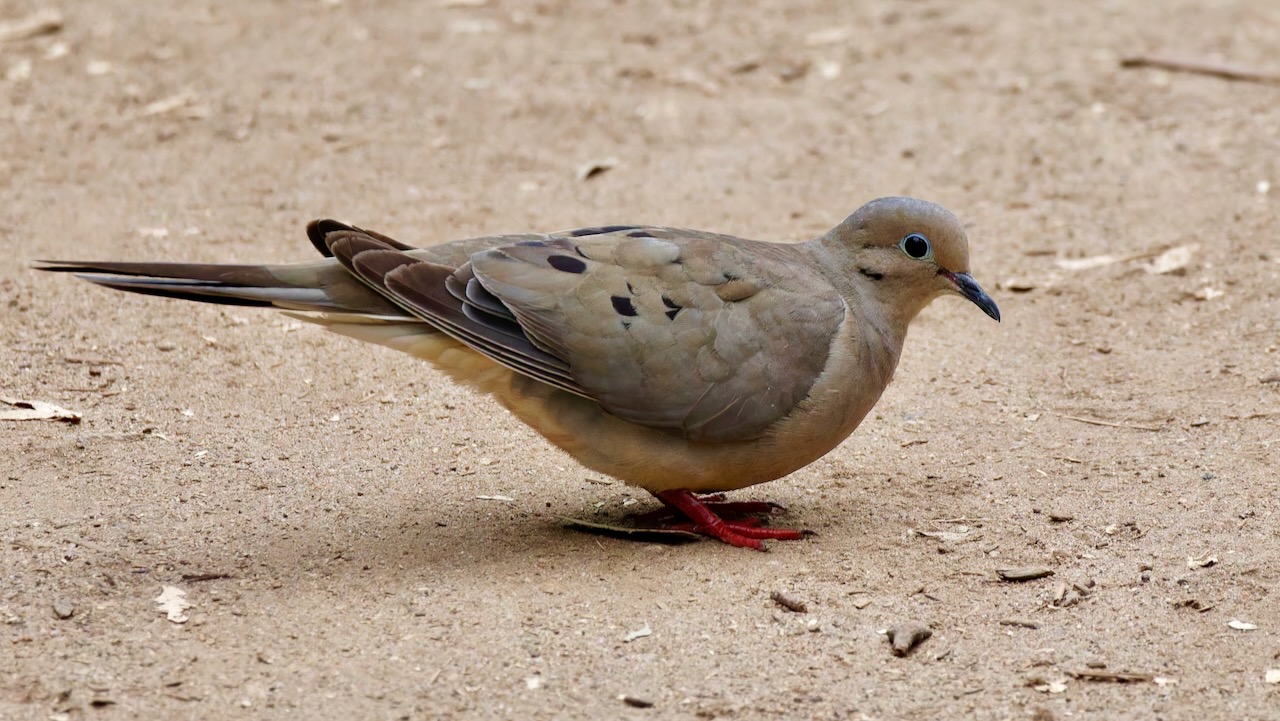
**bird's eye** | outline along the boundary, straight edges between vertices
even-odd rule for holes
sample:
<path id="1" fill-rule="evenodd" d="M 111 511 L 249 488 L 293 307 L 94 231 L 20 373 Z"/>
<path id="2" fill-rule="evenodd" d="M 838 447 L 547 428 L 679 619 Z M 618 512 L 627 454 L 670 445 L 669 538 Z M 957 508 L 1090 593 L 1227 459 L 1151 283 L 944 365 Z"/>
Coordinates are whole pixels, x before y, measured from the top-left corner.
<path id="1" fill-rule="evenodd" d="M 932 249 L 930 241 L 924 236 L 918 233 L 911 233 L 901 239 L 899 246 L 905 254 L 914 259 L 918 259 L 922 260 L 930 257 L 932 253 Z"/>

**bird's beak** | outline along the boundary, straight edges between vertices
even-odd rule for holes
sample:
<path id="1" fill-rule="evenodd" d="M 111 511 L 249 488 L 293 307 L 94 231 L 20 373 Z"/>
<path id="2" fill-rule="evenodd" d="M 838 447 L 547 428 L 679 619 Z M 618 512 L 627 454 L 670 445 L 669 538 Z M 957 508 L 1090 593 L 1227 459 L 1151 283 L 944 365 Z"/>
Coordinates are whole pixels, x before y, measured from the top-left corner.
<path id="1" fill-rule="evenodd" d="M 953 283 L 958 293 L 971 301 L 992 318 L 999 322 L 1001 318 L 997 305 L 968 273 L 952 273 L 943 269 L 940 273 Z"/>

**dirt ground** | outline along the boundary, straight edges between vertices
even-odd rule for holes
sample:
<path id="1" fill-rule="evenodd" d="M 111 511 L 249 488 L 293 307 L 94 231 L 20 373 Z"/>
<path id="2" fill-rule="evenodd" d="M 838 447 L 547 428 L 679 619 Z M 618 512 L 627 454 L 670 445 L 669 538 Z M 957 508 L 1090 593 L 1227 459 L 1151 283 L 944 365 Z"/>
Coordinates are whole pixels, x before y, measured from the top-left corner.
<path id="1" fill-rule="evenodd" d="M 1136 2 L 801 2 L 797 3 L 319 0 L 142 3 L 99 0 L 64 4 L 60 30 L 0 42 L 0 395 L 54 403 L 83 414 L 83 422 L 0 421 L 0 717 L 7 719 L 227 718 L 460 719 L 1280 719 L 1280 603 L 1280 509 L 1275 472 L 1280 432 L 1280 86 L 1121 65 L 1122 57 L 1153 52 L 1279 71 L 1280 6 L 1271 0 Z M 567 531 L 562 516 L 614 521 L 654 503 L 644 494 L 586 472 L 489 401 L 462 391 L 413 358 L 327 334 L 274 313 L 127 296 L 28 269 L 35 258 L 280 261 L 312 258 L 303 223 L 333 215 L 419 245 L 473 235 L 621 222 L 659 223 L 791 241 L 821 233 L 868 199 L 895 193 L 941 201 L 969 222 L 974 272 L 1005 313 L 999 326 L 964 301 L 940 300 L 915 323 L 894 384 L 855 436 L 826 458 L 786 479 L 736 495 L 785 502 L 789 521 L 819 534 L 760 554 L 710 542 L 665 547 Z M 906 657 L 895 657 L 880 630 L 906 621 L 930 625 L 934 635 Z M 155 602 L 166 585 L 186 591 L 186 623 L 168 621 Z M 1018 584 L 999 580 L 997 568 L 1047 566 L 1055 575 Z M 42 0 L 4 1 L 0 21 L 45 9 Z M 786 612 L 769 598 L 781 589 L 807 602 L 807 613 Z M 614 167 L 583 181 L 578 169 L 605 160 Z"/>

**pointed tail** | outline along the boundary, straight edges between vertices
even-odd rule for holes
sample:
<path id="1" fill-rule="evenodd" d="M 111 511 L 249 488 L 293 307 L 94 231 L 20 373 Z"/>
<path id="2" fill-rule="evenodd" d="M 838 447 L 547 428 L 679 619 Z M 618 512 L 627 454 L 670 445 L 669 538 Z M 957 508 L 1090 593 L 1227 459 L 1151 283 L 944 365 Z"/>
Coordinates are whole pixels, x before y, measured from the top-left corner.
<path id="1" fill-rule="evenodd" d="M 352 276 L 332 256 L 311 262 L 277 265 L 245 265 L 157 262 L 124 262 L 38 261 L 37 270 L 70 273 L 84 280 L 113 289 L 143 294 L 218 304 L 272 307 L 292 311 L 367 315 L 383 320 L 410 320 L 406 313 Z M 307 229 L 314 245 L 328 256 L 332 255 L 324 241 L 329 233 L 337 231 L 365 232 L 328 220 L 313 222 Z"/>

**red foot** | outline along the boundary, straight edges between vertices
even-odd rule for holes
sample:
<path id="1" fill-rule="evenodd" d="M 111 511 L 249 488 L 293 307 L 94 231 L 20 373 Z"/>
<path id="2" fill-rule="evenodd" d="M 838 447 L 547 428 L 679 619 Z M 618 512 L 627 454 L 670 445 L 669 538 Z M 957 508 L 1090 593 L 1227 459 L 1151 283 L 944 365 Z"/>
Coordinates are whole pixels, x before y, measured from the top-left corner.
<path id="1" fill-rule="evenodd" d="M 715 538 L 734 546 L 762 551 L 766 550 L 763 540 L 798 540 L 806 535 L 804 531 L 789 529 L 760 527 L 762 520 L 755 518 L 725 521 L 716 511 L 731 515 L 740 515 L 746 513 L 770 513 L 781 507 L 765 502 L 727 502 L 721 493 L 700 497 L 687 490 L 673 490 L 653 494 L 672 510 L 685 517 L 688 521 L 667 521 L 663 527 L 681 530 L 688 530 Z M 645 514 L 656 519 L 662 517 L 656 514 Z"/>

